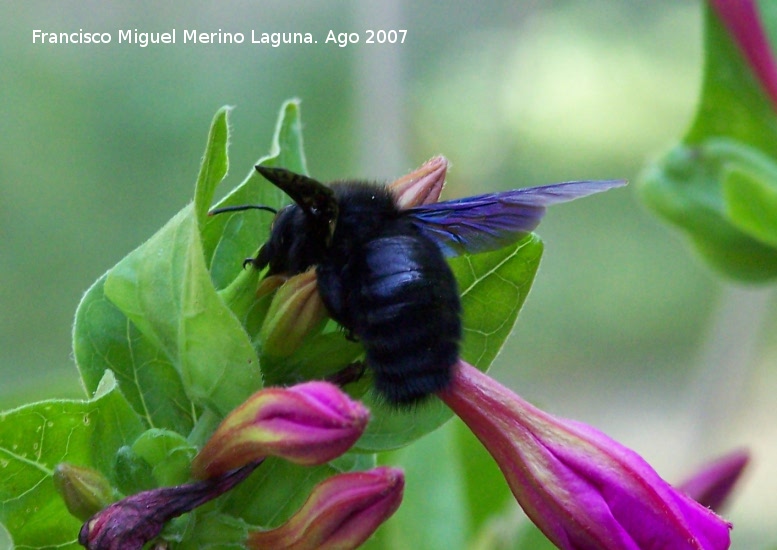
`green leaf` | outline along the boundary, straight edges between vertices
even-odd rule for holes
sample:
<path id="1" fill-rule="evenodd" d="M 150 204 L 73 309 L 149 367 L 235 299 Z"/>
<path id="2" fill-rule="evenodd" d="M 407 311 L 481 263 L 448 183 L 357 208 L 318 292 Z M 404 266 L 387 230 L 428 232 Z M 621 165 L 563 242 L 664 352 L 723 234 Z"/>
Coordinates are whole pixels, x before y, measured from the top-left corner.
<path id="1" fill-rule="evenodd" d="M 336 372 L 345 366 L 355 361 L 363 355 L 364 351 L 361 344 L 347 340 L 341 330 L 337 329 L 320 334 L 315 334 L 305 340 L 302 345 L 293 355 L 286 357 L 280 357 L 262 356 L 262 367 L 267 385 L 280 385 L 292 382 L 313 379 L 322 379 Z M 353 396 L 359 397 L 358 390 L 355 394 L 353 388 L 349 386 L 346 390 Z"/>
<path id="2" fill-rule="evenodd" d="M 156 487 L 152 466 L 136 454 L 129 445 L 125 445 L 118 450 L 115 459 L 115 464 L 114 468 L 115 476 L 115 488 L 121 493 L 125 495 L 130 495 Z"/>
<path id="3" fill-rule="evenodd" d="M 187 526 L 188 530 L 183 533 L 183 540 L 174 547 L 178 550 L 225 550 L 229 549 L 244 550 L 249 527 L 241 520 L 218 512 L 209 513 L 198 513 L 196 521 L 189 522 Z"/>
<path id="4" fill-rule="evenodd" d="M 451 263 L 459 284 L 464 310 L 463 320 L 464 338 L 461 355 L 467 361 L 483 371 L 487 371 L 512 330 L 520 310 L 529 292 L 541 259 L 543 248 L 542 240 L 536 234 L 529 234 L 515 245 L 485 254 L 455 258 Z"/>
<path id="5" fill-rule="evenodd" d="M 224 415 L 243 401 L 261 386 L 258 360 L 248 337 L 238 320 L 217 294 L 206 267 L 199 230 L 198 218 L 203 218 L 215 186 L 226 171 L 227 112 L 224 108 L 214 119 L 195 194 L 195 205 L 186 207 L 145 243 L 126 257 L 107 274 L 104 288 L 105 296 L 119 308 L 141 332 L 178 370 L 187 394 L 196 406 L 208 406 Z"/>
<path id="6" fill-rule="evenodd" d="M 375 456 L 353 453 L 347 453 L 328 464 L 312 467 L 299 466 L 273 457 L 268 458 L 253 475 L 217 502 L 220 512 L 242 519 L 247 524 L 267 529 L 279 526 L 292 516 L 304 503 L 314 486 L 325 479 L 335 474 L 352 471 L 369 469 L 375 466 Z"/>
<path id="7" fill-rule="evenodd" d="M 539 529 L 535 524 L 527 521 L 523 525 L 515 545 L 514 548 L 524 550 L 555 550 L 556 546 L 551 542 L 547 538 Z"/>
<path id="8" fill-rule="evenodd" d="M 769 245 L 766 237 L 770 229 L 777 230 L 777 220 L 763 220 L 764 209 L 768 209 L 768 203 L 761 204 L 757 202 L 777 190 L 777 169 L 767 156 L 740 142 L 721 138 L 710 138 L 700 145 L 678 146 L 666 157 L 661 165 L 652 168 L 644 175 L 642 192 L 645 201 L 669 220 L 686 230 L 699 251 L 712 266 L 735 278 L 754 281 L 770 279 L 777 274 L 777 248 Z"/>
<path id="9" fill-rule="evenodd" d="M 258 248 L 267 238 L 273 217 L 269 212 L 248 212 L 228 213 L 207 217 L 202 227 L 202 237 L 204 254 L 216 288 L 223 289 L 241 275 L 243 259 L 255 254 Z M 307 174 L 302 139 L 299 100 L 291 100 L 284 103 L 280 111 L 269 155 L 260 158 L 256 164 L 284 167 L 298 173 Z M 266 205 L 277 209 L 289 202 L 288 197 L 279 189 L 265 181 L 252 166 L 246 179 L 215 206 L 218 207 L 252 204 Z"/>
<path id="10" fill-rule="evenodd" d="M 444 548 L 451 550 L 458 548 L 488 550 L 514 548 L 504 541 L 516 538 L 519 526 L 514 522 L 517 506 L 500 470 L 491 456 L 463 422 L 455 418 L 439 430 L 400 450 L 382 455 L 382 462 L 402 467 L 405 471 L 407 489 L 401 507 L 364 546 L 365 550 L 390 550 L 396 548 Z M 448 532 L 437 533 L 437 525 Z"/>
<path id="11" fill-rule="evenodd" d="M 705 3 L 705 73 L 700 101 L 695 118 L 681 144 L 675 147 L 660 161 L 647 169 L 641 178 L 641 190 L 644 201 L 659 214 L 685 231 L 704 258 L 714 267 L 730 277 L 748 281 L 765 281 L 777 277 L 777 219 L 774 214 L 777 185 L 777 119 L 775 109 L 733 40 L 710 7 Z M 777 10 L 761 10 L 763 22 L 771 36 L 777 35 Z"/>
<path id="12" fill-rule="evenodd" d="M 86 292 L 77 309 L 73 334 L 73 347 L 75 359 L 88 395 L 93 395 L 106 370 L 111 370 L 115 375 L 119 386 L 137 414 L 141 416 L 149 427 L 167 428 L 180 433 L 188 433 L 192 427 L 195 414 L 192 405 L 185 392 L 180 375 L 166 355 L 137 329 L 135 325 L 111 302 L 104 295 L 105 275 Z"/>
<path id="13" fill-rule="evenodd" d="M 752 166 L 738 165 L 730 168 L 723 181 L 723 193 L 727 208 L 727 212 L 733 224 L 754 238 L 773 248 L 777 248 L 777 184 L 777 174 L 773 173 L 766 177 L 754 170 Z"/>
<path id="14" fill-rule="evenodd" d="M 210 134 L 202 161 L 195 188 L 194 201 L 198 225 L 204 225 L 216 188 L 226 175 L 229 167 L 228 154 L 229 129 L 228 124 L 228 115 L 232 108 L 228 107 L 223 107 L 216 114 L 210 128 Z"/>
<path id="15" fill-rule="evenodd" d="M 464 550 L 470 533 L 468 501 L 465 497 L 466 474 L 462 467 L 463 454 L 453 451 L 455 444 L 454 423 L 449 424 L 396 453 L 392 458 L 393 463 L 400 464 L 405 472 L 406 487 L 413 488 L 404 493 L 402 505 L 381 529 L 377 538 L 380 544 L 367 544 L 366 548 L 422 548 L 426 550 Z"/>
<path id="16" fill-rule="evenodd" d="M 462 256 L 452 259 L 451 265 L 456 276 L 462 297 L 464 338 L 460 355 L 467 361 L 484 371 L 488 369 L 510 333 L 530 288 L 540 261 L 543 248 L 541 240 L 535 234 L 530 234 L 515 245 L 491 252 L 470 256 Z M 372 452 L 383 451 L 401 447 L 432 431 L 451 418 L 452 412 L 440 401 L 434 398 L 410 411 L 399 411 L 386 405 L 369 393 L 362 398 L 371 410 L 372 418 L 365 433 L 356 444 L 357 449 Z"/>
<path id="17" fill-rule="evenodd" d="M 157 486 L 171 486 L 185 483 L 189 478 L 191 462 L 197 451 L 182 435 L 167 430 L 151 429 L 139 436 L 132 446 L 132 451 L 152 467 L 152 473 Z"/>
<path id="18" fill-rule="evenodd" d="M 0 519 L 18 547 L 30 548 L 75 547 L 81 522 L 69 514 L 62 499 L 56 492 L 52 477 L 55 466 L 61 462 L 90 467 L 103 472 L 111 472 L 115 456 L 119 448 L 132 442 L 143 430 L 142 423 L 118 388 L 112 375 L 108 370 L 92 400 L 86 401 L 52 400 L 33 404 L 0 414 Z"/>
<path id="19" fill-rule="evenodd" d="M 0 548 L 4 548 L 8 550 L 14 550 L 15 547 L 11 535 L 2 523 L 0 523 Z"/>
<path id="20" fill-rule="evenodd" d="M 466 425 L 458 419 L 448 424 L 454 432 L 455 438 L 453 448 L 461 463 L 459 467 L 461 471 L 466 501 L 468 505 L 469 515 L 473 531 L 481 530 L 494 518 L 502 515 L 507 506 L 513 507 L 517 506 L 503 475 L 493 458 Z"/>

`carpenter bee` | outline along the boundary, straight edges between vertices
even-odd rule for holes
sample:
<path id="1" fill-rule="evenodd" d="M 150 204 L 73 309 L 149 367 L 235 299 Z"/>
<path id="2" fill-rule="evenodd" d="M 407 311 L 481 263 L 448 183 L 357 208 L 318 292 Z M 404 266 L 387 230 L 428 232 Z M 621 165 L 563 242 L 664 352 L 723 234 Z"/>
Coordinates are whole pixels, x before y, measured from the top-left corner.
<path id="1" fill-rule="evenodd" d="M 392 405 L 401 406 L 413 404 L 448 386 L 458 355 L 462 335 L 461 306 L 456 280 L 445 257 L 491 250 L 516 242 L 536 227 L 548 206 L 623 185 L 624 181 L 579 181 L 494 193 L 401 209 L 387 186 L 357 181 L 336 182 L 328 185 L 284 169 L 255 166 L 261 175 L 288 195 L 294 202 L 276 213 L 269 238 L 256 255 L 243 263 L 259 270 L 267 269 L 266 275 L 282 274 L 295 275 L 315 266 L 320 296 L 331 317 L 345 329 L 349 337 L 360 339 L 366 351 L 366 366 L 372 370 L 376 392 Z M 258 208 L 275 212 L 266 206 L 248 205 L 219 208 L 211 213 Z"/>

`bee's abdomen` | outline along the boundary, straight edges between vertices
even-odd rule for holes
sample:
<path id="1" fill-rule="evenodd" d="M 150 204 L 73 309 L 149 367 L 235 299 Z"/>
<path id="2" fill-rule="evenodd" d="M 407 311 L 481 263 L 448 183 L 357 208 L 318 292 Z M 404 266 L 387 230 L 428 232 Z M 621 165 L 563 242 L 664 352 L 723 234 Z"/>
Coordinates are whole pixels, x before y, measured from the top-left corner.
<path id="1" fill-rule="evenodd" d="M 376 391 L 389 402 L 395 404 L 412 404 L 445 387 L 450 383 L 452 367 L 457 360 L 461 335 L 461 308 L 455 278 L 436 245 L 424 238 L 416 235 L 393 235 L 375 239 L 367 243 L 363 250 L 363 270 L 358 293 L 353 293 L 350 300 L 355 321 L 352 330 L 362 341 L 366 351 L 367 364 L 373 370 Z"/>

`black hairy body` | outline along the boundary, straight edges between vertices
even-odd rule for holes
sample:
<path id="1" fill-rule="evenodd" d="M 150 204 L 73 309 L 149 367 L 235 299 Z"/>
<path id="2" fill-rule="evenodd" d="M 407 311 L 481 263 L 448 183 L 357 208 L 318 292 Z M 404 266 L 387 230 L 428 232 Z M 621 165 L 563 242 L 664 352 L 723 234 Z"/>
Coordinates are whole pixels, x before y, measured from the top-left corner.
<path id="1" fill-rule="evenodd" d="M 461 335 L 461 308 L 456 281 L 439 247 L 401 214 L 392 195 L 384 186 L 357 182 L 343 182 L 330 185 L 339 209 L 336 224 L 329 245 L 315 238 L 315 230 L 309 217 L 295 204 L 278 213 L 270 239 L 260 254 L 269 256 L 270 272 L 296 274 L 316 264 L 319 293 L 332 318 L 363 343 L 366 353 L 366 363 L 373 373 L 377 393 L 392 404 L 410 404 L 446 387 L 450 381 L 452 366 L 457 360 Z"/>
<path id="2" fill-rule="evenodd" d="M 341 184 L 332 187 L 341 209 L 328 254 L 317 267 L 320 294 L 332 317 L 361 340 L 366 350 L 366 363 L 373 371 L 376 391 L 391 403 L 402 404 L 411 403 L 446 387 L 450 381 L 451 368 L 457 360 L 461 335 L 460 302 L 455 278 L 437 245 L 417 230 L 409 220 L 400 216 L 392 196 L 384 187 L 364 184 Z"/>

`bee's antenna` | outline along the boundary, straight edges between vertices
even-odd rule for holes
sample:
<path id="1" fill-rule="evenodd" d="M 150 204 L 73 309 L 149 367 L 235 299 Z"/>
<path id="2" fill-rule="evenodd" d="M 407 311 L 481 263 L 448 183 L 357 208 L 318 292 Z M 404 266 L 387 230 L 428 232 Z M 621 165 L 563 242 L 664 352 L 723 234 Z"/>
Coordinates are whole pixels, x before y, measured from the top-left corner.
<path id="1" fill-rule="evenodd" d="M 222 213 L 226 212 L 245 211 L 243 210 L 254 209 L 263 210 L 277 214 L 277 210 L 268 206 L 260 205 L 236 205 L 232 206 L 228 206 L 215 209 L 208 212 L 208 215 L 211 216 Z"/>

